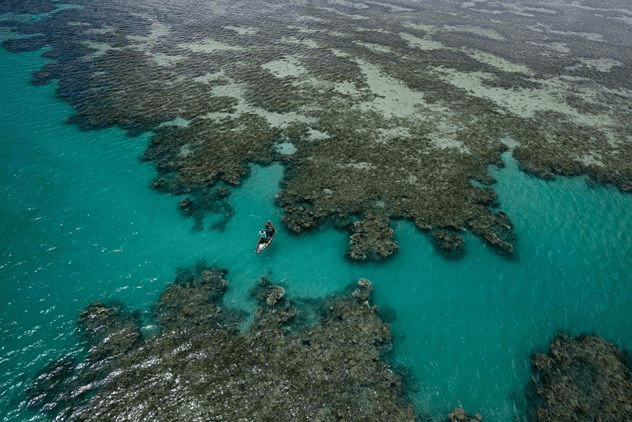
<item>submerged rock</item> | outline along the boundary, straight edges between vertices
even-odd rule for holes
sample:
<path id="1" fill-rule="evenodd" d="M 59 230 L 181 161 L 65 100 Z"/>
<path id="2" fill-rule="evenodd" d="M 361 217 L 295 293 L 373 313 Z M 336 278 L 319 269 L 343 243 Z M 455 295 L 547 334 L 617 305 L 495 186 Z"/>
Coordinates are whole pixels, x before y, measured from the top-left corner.
<path id="1" fill-rule="evenodd" d="M 560 335 L 550 344 L 548 352 L 534 355 L 531 362 L 534 375 L 530 385 L 531 415 L 535 422 L 595 421 L 632 421 L 632 371 L 621 350 L 597 336 L 587 336 L 571 337 Z"/>
<path id="2" fill-rule="evenodd" d="M 357 299 L 360 303 L 364 303 L 372 296 L 373 286 L 370 280 L 362 278 L 357 282 L 357 288 L 353 291 L 352 296 Z"/>
<path id="3" fill-rule="evenodd" d="M 473 416 L 468 415 L 463 408 L 457 406 L 448 416 L 448 422 L 478 422 L 482 421 L 481 415 L 477 414 Z"/>
<path id="4" fill-rule="evenodd" d="M 301 314 L 300 301 L 294 302 L 286 296 L 283 288 L 262 280 L 252 293 L 259 306 L 250 328 L 239 333 L 231 318 L 225 318 L 226 309 L 221 300 L 226 289 L 225 271 L 201 264 L 190 270 L 181 270 L 175 282 L 165 289 L 156 308 L 155 317 L 161 328 L 161 333 L 132 344 L 117 342 L 121 350 L 107 349 L 107 373 L 99 375 L 93 383 L 94 368 L 87 363 L 62 360 L 46 370 L 48 375 L 35 380 L 31 400 L 33 407 L 43 410 L 57 402 L 64 406 L 63 419 L 80 421 L 197 420 L 263 420 L 286 421 L 336 420 L 355 421 L 415 421 L 414 409 L 405 399 L 401 377 L 394 373 L 382 357 L 390 349 L 392 338 L 389 326 L 380 319 L 376 308 L 370 304 L 372 284 L 364 278 L 359 281 L 353 294 L 346 294 L 323 299 L 318 307 L 312 306 L 309 311 L 322 310 L 310 324 L 296 324 L 296 318 L 288 316 Z M 119 316 L 128 314 L 94 303 L 81 313 L 85 334 L 92 343 L 98 343 L 105 332 L 112 333 L 120 328 Z M 73 391 L 90 390 L 79 403 L 66 400 Z M 53 387 L 58 400 L 41 392 Z M 80 378 L 71 374 L 80 370 L 84 373 Z"/>

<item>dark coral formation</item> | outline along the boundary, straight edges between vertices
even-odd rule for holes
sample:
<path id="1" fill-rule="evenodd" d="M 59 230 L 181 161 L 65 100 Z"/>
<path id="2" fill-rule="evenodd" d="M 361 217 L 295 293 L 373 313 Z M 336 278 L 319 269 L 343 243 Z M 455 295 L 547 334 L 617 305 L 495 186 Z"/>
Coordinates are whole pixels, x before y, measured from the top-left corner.
<path id="1" fill-rule="evenodd" d="M 599 16 L 577 7 L 572 22 L 565 18 L 564 5 L 547 5 L 547 14 L 532 8 L 526 14 L 497 3 L 492 11 L 482 4 L 434 0 L 418 4 L 363 3 L 359 9 L 346 2 L 189 1 L 183 6 L 173 3 L 76 1 L 83 7 L 56 9 L 52 1 L 10 2 L 2 10 L 50 12 L 54 19 L 4 20 L 0 24 L 32 36 L 5 40 L 4 47 L 14 52 L 50 48 L 42 54 L 53 59 L 34 75 L 34 84 L 57 80 L 57 95 L 74 106 L 76 114 L 68 121 L 86 130 L 116 125 L 133 134 L 156 131 L 144 159 L 155 161 L 159 174 L 153 187 L 185 197 L 182 211 L 195 216 L 199 228 L 206 212 L 217 212 L 204 197 L 218 183 L 232 187 L 248 176 L 248 163 L 285 163 L 286 173 L 277 202 L 286 211 L 283 220 L 290 231 L 303 232 L 328 222 L 348 230 L 353 238 L 349 257 L 377 260 L 394 252 L 396 245 L 387 227 L 390 220 L 407 217 L 425 232 L 470 230 L 503 255 L 514 255 L 513 230 L 506 216 L 498 213 L 489 165 L 502 165 L 503 139 L 509 137 L 518 144 L 511 151 L 524 170 L 543 178 L 586 174 L 595 182 L 612 184 L 624 191 L 632 191 L 632 133 L 628 120 L 632 95 L 631 65 L 629 58 L 630 31 L 616 9 L 601 8 Z M 378 215 L 383 229 L 368 228 Z M 454 242 L 441 243 L 449 249 L 459 250 Z M 487 186 L 473 186 L 472 179 Z"/>
<path id="2" fill-rule="evenodd" d="M 546 353 L 535 355 L 532 359 L 533 379 L 531 384 L 532 420 L 539 422 L 592 421 L 632 421 L 632 369 L 622 351 L 612 344 L 597 336 L 581 336 L 573 338 L 561 334 L 552 343 Z"/>
<path id="3" fill-rule="evenodd" d="M 142 339 L 139 334 L 140 321 L 117 305 L 92 304 L 81 313 L 80 326 L 91 350 L 83 361 L 65 358 L 45 368 L 31 387 L 29 405 L 61 420 L 102 421 L 121 420 L 188 420 L 363 421 L 375 420 L 415 421 L 413 407 L 404 400 L 402 381 L 382 358 L 392 342 L 389 326 L 380 319 L 376 307 L 371 304 L 372 285 L 366 278 L 359 281 L 352 293 L 325 299 L 314 307 L 308 324 L 294 301 L 287 297 L 283 288 L 263 279 L 252 292 L 259 306 L 249 329 L 239 333 L 237 324 L 244 316 L 221 305 L 227 287 L 226 272 L 200 263 L 193 269 L 180 271 L 174 283 L 165 289 L 155 309 L 155 318 L 161 333 Z"/>

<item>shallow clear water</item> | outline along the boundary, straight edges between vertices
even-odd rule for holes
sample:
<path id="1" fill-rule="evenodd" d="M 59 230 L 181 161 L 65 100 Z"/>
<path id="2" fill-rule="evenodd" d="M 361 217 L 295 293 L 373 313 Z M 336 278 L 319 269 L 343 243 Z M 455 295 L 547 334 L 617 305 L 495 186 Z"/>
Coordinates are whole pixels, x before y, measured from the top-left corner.
<path id="1" fill-rule="evenodd" d="M 0 332 L 3 340 L 0 346 L 0 414 L 5 422 L 38 418 L 24 408 L 23 391 L 35 373 L 48 362 L 79 346 L 74 332 L 77 313 L 91 301 L 115 298 L 147 313 L 178 267 L 189 266 L 201 258 L 229 269 L 230 290 L 226 298 L 227 304 L 253 310 L 246 293 L 263 274 L 286 285 L 290 296 L 325 296 L 364 276 L 375 282 L 377 304 L 395 309 L 397 318 L 393 325 L 395 336 L 394 361 L 411 369 L 420 387 L 414 398 L 418 409 L 440 419 L 453 407 L 459 404 L 491 421 L 512 421 L 524 414 L 523 389 L 529 378 L 529 355 L 535 350 L 542 350 L 557 331 L 596 333 L 631 350 L 632 242 L 632 198 L 607 187 L 589 188 L 582 178 L 541 181 L 521 173 L 508 155 L 505 169 L 494 169 L 501 206 L 517 227 L 519 257 L 515 262 L 498 257 L 478 239 L 467 235 L 467 254 L 459 263 L 437 257 L 428 239 L 405 220 L 394 224 L 401 251 L 386 263 L 359 265 L 344 260 L 347 235 L 329 228 L 295 237 L 281 230 L 271 248 L 258 257 L 253 252 L 257 229 L 268 218 L 280 225 L 281 212 L 272 203 L 284 170 L 278 164 L 265 168 L 252 167 L 252 175 L 230 198 L 236 212 L 224 232 L 192 231 L 193 222 L 177 213 L 177 198 L 152 192 L 149 185 L 155 173 L 152 165 L 138 161 L 149 137 L 129 138 L 116 129 L 85 133 L 63 123 L 71 113 L 69 106 L 53 98 L 55 86 L 29 87 L 30 74 L 44 62 L 37 54 L 1 54 L 0 161 L 0 287 Z"/>

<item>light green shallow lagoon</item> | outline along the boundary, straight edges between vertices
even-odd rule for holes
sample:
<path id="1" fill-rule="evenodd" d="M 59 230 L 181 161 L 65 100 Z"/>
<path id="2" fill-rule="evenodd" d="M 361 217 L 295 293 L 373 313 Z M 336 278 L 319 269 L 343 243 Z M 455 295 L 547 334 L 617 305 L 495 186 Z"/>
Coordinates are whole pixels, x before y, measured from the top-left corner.
<path id="1" fill-rule="evenodd" d="M 347 234 L 329 228 L 295 237 L 281 230 L 272 247 L 258 257 L 252 252 L 258 228 L 269 217 L 280 226 L 281 211 L 272 204 L 284 169 L 280 166 L 253 167 L 251 177 L 230 196 L 236 213 L 224 232 L 191 230 L 193 223 L 177 212 L 178 198 L 154 192 L 148 187 L 155 174 L 153 165 L 138 161 L 150 135 L 130 139 L 117 129 L 83 133 L 63 121 L 72 113 L 69 106 L 54 98 L 54 86 L 33 87 L 27 82 L 44 61 L 37 53 L 12 55 L 0 52 L 1 89 L 0 136 L 0 289 L 0 413 L 3 421 L 41 420 L 25 408 L 23 391 L 37 371 L 52 360 L 80 346 L 74 332 L 77 315 L 92 300 L 118 299 L 148 316 L 162 289 L 172 281 L 177 268 L 194 265 L 199 259 L 228 268 L 230 287 L 226 304 L 253 311 L 247 292 L 264 274 L 287 287 L 288 295 L 318 297 L 335 293 L 362 276 L 374 281 L 376 303 L 396 310 L 394 363 L 410 368 L 420 386 L 414 398 L 418 410 L 440 420 L 457 404 L 489 421 L 511 421 L 524 418 L 524 388 L 530 377 L 529 354 L 543 350 L 556 332 L 596 333 L 628 349 L 632 349 L 632 319 L 629 312 L 632 301 L 632 197 L 607 187 L 589 188 L 582 177 L 545 182 L 522 173 L 507 154 L 505 169 L 494 169 L 501 208 L 516 225 L 518 259 L 511 262 L 495 254 L 478 239 L 467 235 L 466 258 L 454 263 L 436 255 L 429 240 L 406 220 L 394 224 L 400 249 L 392 259 L 380 264 L 356 265 L 344 259 Z"/>

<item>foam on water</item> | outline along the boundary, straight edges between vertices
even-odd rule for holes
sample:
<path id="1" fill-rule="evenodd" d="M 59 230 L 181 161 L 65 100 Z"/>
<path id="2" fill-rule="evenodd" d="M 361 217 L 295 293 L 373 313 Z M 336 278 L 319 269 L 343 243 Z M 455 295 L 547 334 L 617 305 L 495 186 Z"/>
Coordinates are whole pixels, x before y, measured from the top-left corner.
<path id="1" fill-rule="evenodd" d="M 322 296 L 336 292 L 360 277 L 373 279 L 378 305 L 396 310 L 394 362 L 409 367 L 421 386 L 413 398 L 418 409 L 440 419 L 458 403 L 492 421 L 512 421 L 524 414 L 523 389 L 529 378 L 529 355 L 535 350 L 542 350 L 557 331 L 597 333 L 632 350 L 632 320 L 628 317 L 632 287 L 632 215 L 632 197 L 606 187 L 589 188 L 582 178 L 542 181 L 521 173 L 510 157 L 505 156 L 506 168 L 494 170 L 501 207 L 516 225 L 518 261 L 508 261 L 496 255 L 478 239 L 467 235 L 467 254 L 460 262 L 447 261 L 435 254 L 429 240 L 406 221 L 394 223 L 400 251 L 386 263 L 358 265 L 343 259 L 348 235 L 328 228 L 299 236 L 287 234 L 280 224 L 281 211 L 272 202 L 284 169 L 279 165 L 252 168 L 251 176 L 229 198 L 236 212 L 224 231 L 191 231 L 193 223 L 177 212 L 177 198 L 153 192 L 148 186 L 155 174 L 152 165 L 138 161 L 150 136 L 129 138 L 116 129 L 85 133 L 63 123 L 72 112 L 69 106 L 53 98 L 54 86 L 29 87 L 29 75 L 43 64 L 37 54 L 10 55 L 2 51 L 0 64 L 2 99 L 0 150 L 0 243 L 1 247 L 0 352 L 0 413 L 5 421 L 20 421 L 35 417 L 24 408 L 23 392 L 37 370 L 64 353 L 82 347 L 73 333 L 78 312 L 92 300 L 117 299 L 148 314 L 161 291 L 173 278 L 178 267 L 190 266 L 200 259 L 229 269 L 227 304 L 253 311 L 247 292 L 263 274 L 284 285 L 292 296 Z M 257 229 L 269 218 L 280 228 L 273 245 L 260 256 L 253 253 Z"/>

